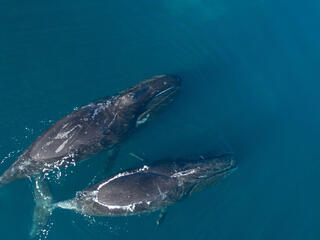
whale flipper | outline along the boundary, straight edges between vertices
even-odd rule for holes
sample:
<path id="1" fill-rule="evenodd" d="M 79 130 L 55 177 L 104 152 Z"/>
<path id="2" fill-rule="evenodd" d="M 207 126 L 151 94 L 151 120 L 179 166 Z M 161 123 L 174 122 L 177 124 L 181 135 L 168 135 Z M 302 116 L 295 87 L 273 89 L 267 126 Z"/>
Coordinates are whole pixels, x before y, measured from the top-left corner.
<path id="1" fill-rule="evenodd" d="M 156 223 L 157 227 L 160 227 L 164 221 L 167 215 L 167 208 L 164 208 L 160 210 L 160 212 L 159 217 Z"/>
<path id="2" fill-rule="evenodd" d="M 48 219 L 52 213 L 53 208 L 52 205 L 52 199 L 49 187 L 47 181 L 39 176 L 35 177 L 32 182 L 34 186 L 33 187 L 34 193 L 35 207 L 33 217 L 32 227 L 30 232 L 29 234 L 32 239 L 41 234 L 42 230 L 43 230 L 47 223 Z"/>
<path id="3" fill-rule="evenodd" d="M 141 162 L 145 162 L 146 160 L 147 159 L 143 158 L 140 156 L 132 152 L 130 152 L 129 155 L 141 161 Z"/>

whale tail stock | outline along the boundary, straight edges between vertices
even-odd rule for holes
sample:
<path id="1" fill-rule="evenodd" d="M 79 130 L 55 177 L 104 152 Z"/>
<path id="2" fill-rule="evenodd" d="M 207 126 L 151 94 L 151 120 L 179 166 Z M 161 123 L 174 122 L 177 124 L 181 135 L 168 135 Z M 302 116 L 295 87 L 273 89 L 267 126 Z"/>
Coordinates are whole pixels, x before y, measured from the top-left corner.
<path id="1" fill-rule="evenodd" d="M 41 234 L 45 227 L 49 218 L 51 215 L 54 208 L 52 204 L 52 199 L 50 191 L 48 182 L 43 178 L 39 176 L 38 176 L 32 180 L 34 186 L 33 186 L 35 205 L 31 230 L 29 234 L 32 239 L 36 237 Z"/>

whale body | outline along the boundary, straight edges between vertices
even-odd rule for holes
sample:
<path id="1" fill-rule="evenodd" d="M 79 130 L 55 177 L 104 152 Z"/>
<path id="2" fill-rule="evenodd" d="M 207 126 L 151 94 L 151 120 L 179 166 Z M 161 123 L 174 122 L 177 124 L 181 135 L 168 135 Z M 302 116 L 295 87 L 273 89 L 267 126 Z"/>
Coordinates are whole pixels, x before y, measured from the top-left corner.
<path id="1" fill-rule="evenodd" d="M 69 209 L 86 215 L 99 216 L 123 216 L 139 214 L 146 212 L 150 212 L 162 209 L 184 199 L 193 193 L 205 188 L 219 181 L 229 175 L 236 168 L 236 164 L 232 154 L 225 154 L 224 155 L 213 157 L 202 157 L 198 159 L 188 160 L 183 160 L 164 161 L 148 166 L 144 166 L 138 169 L 126 171 L 109 178 L 81 192 L 78 192 L 75 198 L 66 201 L 55 203 L 53 208 L 58 208 Z"/>
<path id="2" fill-rule="evenodd" d="M 128 137 L 133 130 L 148 120 L 154 111 L 172 101 L 177 92 L 180 87 L 180 77 L 171 75 L 158 75 L 146 80 L 114 96 L 102 99 L 98 101 L 90 103 L 69 114 L 57 122 L 36 139 L 25 151 L 9 168 L 0 178 L 0 186 L 21 178 L 30 177 L 45 172 L 49 172 L 55 169 L 75 164 L 91 155 L 101 151 L 111 149 Z"/>

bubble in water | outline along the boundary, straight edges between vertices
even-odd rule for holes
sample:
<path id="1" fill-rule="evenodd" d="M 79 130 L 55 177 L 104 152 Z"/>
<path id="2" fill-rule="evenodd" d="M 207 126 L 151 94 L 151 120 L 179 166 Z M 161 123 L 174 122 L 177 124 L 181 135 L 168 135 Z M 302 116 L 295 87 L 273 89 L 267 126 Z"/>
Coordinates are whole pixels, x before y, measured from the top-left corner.
<path id="1" fill-rule="evenodd" d="M 16 155 L 17 155 L 23 150 L 16 150 L 9 152 L 5 157 L 1 159 L 0 164 L 1 165 L 8 161 L 9 160 L 16 157 Z"/>
<path id="2" fill-rule="evenodd" d="M 43 229 L 42 228 L 38 237 L 38 240 L 46 240 L 48 237 L 50 231 L 52 230 L 53 226 L 53 222 L 51 222 L 47 224 L 46 225 Z"/>

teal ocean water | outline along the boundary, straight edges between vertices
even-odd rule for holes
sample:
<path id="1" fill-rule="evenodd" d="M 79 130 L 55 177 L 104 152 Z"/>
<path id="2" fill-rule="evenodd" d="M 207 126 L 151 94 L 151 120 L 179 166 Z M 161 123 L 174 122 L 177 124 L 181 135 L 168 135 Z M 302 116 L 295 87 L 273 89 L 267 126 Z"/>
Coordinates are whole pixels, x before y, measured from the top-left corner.
<path id="1" fill-rule="evenodd" d="M 163 158 L 199 154 L 206 151 L 216 152 L 233 151 L 238 159 L 238 170 L 219 185 L 209 188 L 170 208 L 162 227 L 156 228 L 157 213 L 129 217 L 109 218 L 89 218 L 66 210 L 57 210 L 52 214 L 45 235 L 41 239 L 79 240 L 126 239 L 213 239 L 217 240 L 242 239 L 248 240 L 291 239 L 319 239 L 320 191 L 318 185 L 320 170 L 319 130 L 320 114 L 319 102 L 320 18 L 320 1 L 258 0 L 228 0 L 98 1 L 35 1 L 0 0 L 0 101 L 1 107 L 0 130 L 0 169 L 1 173 L 51 124 L 81 105 L 117 92 L 153 75 L 165 73 L 177 74 L 183 78 L 181 93 L 175 103 L 160 114 L 122 145 L 113 173 Z M 28 239 L 34 205 L 30 182 L 24 178 L 0 189 L 0 240 Z M 51 181 L 52 193 L 56 201 L 67 199 L 103 177 L 100 170 L 105 166 L 106 153 L 101 153 Z M 145 158 L 143 162 L 129 155 L 134 153 Z"/>

